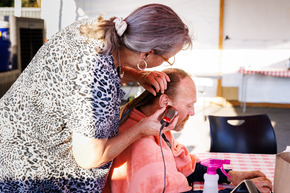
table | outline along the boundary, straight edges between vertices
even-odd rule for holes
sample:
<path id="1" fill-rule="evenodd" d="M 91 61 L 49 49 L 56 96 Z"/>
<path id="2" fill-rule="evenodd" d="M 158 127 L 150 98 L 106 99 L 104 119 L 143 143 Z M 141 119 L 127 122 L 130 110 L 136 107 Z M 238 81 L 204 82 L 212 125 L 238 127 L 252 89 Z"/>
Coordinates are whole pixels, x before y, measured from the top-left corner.
<path id="1" fill-rule="evenodd" d="M 230 153 L 197 153 L 196 155 L 201 159 L 199 160 L 208 159 L 206 158 L 224 159 L 228 159 L 232 162 L 229 164 L 224 165 L 225 170 L 226 169 L 232 169 L 238 171 L 242 171 L 259 170 L 263 172 L 272 182 L 273 183 L 274 182 L 275 162 L 276 155 L 274 154 L 252 154 Z M 203 182 L 195 182 L 194 185 L 194 190 L 203 190 Z M 219 184 L 219 189 L 230 188 L 234 188 L 234 186 L 226 184 Z"/>
<path id="2" fill-rule="evenodd" d="M 246 100 L 247 82 L 247 77 L 250 75 L 260 74 L 261 75 L 277 77 L 288 78 L 290 77 L 290 70 L 285 69 L 281 68 L 268 68 L 254 69 L 250 68 L 248 69 L 244 67 L 242 67 L 237 71 L 243 75 L 242 79 L 241 100 L 241 107 L 243 108 L 243 112 L 247 111 L 246 110 Z"/>

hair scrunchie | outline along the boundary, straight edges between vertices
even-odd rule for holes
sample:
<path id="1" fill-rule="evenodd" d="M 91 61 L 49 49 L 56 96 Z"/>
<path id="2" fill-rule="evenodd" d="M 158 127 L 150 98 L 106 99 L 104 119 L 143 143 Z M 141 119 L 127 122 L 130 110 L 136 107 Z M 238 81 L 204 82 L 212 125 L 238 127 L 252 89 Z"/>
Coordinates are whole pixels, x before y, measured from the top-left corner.
<path id="1" fill-rule="evenodd" d="M 120 17 L 117 18 L 113 20 L 115 21 L 113 21 L 115 24 L 115 28 L 117 32 L 118 36 L 119 36 L 121 37 L 127 28 L 127 24 L 126 21 L 125 21 Z"/>

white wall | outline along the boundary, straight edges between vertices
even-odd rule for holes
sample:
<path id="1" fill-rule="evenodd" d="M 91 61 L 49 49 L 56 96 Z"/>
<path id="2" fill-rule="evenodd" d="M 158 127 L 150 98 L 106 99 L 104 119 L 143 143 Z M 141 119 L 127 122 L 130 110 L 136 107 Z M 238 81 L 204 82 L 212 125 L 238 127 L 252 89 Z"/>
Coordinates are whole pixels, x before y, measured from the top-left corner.
<path id="1" fill-rule="evenodd" d="M 241 87 L 241 75 L 236 72 L 240 66 L 251 67 L 273 66 L 286 67 L 286 61 L 290 56 L 290 0 L 225 0 L 224 23 L 224 37 L 228 36 L 230 39 L 224 41 L 222 52 L 218 50 L 219 22 L 219 0 L 158 0 L 154 1 L 150 0 L 108 0 L 104 1 L 96 0 L 42 0 L 42 17 L 45 19 L 47 27 L 47 39 L 62 28 L 76 20 L 86 17 L 93 16 L 97 16 L 102 12 L 106 18 L 114 16 L 126 17 L 132 10 L 142 5 L 155 2 L 165 4 L 173 8 L 188 25 L 190 30 L 194 37 L 194 49 L 190 51 L 180 52 L 176 57 L 176 63 L 174 67 L 182 68 L 192 74 L 209 74 L 222 73 L 223 77 L 222 82 L 223 86 L 234 86 Z M 276 97 L 269 93 L 264 96 L 252 96 L 246 97 L 250 101 L 277 102 Z M 211 80 L 211 85 L 202 82 L 198 85 L 209 85 L 207 89 L 211 95 L 215 95 L 216 87 L 216 80 Z M 283 79 L 278 81 L 274 78 L 275 86 L 285 90 L 284 86 L 279 86 L 290 84 L 290 79 Z M 270 90 L 273 85 L 267 84 L 267 89 Z M 253 84 L 259 83 L 261 81 L 254 81 Z M 247 93 L 251 93 L 251 87 Z M 290 103 L 290 99 L 285 102 Z M 283 81 L 280 85 L 279 81 Z"/>
<path id="2" fill-rule="evenodd" d="M 191 31 L 193 32 L 196 40 L 196 47 L 212 48 L 216 49 L 218 44 L 219 6 L 219 1 L 215 0 L 159 0 L 155 1 L 149 0 L 124 0 L 120 1 L 114 0 L 108 0 L 104 1 L 96 0 L 42 0 L 42 6 L 43 12 L 42 16 L 47 22 L 48 29 L 47 30 L 47 37 L 50 37 L 62 28 L 76 20 L 86 17 L 90 17 L 97 16 L 102 13 L 107 18 L 114 16 L 126 17 L 129 14 L 136 8 L 145 4 L 152 3 L 160 3 L 165 4 L 173 8 L 184 20 L 189 26 Z"/>
<path id="3" fill-rule="evenodd" d="M 224 41 L 224 46 L 222 62 L 223 80 L 223 86 L 236 86 L 241 88 L 241 81 L 242 75 L 236 73 L 241 66 L 254 69 L 275 68 L 287 69 L 287 65 L 290 57 L 290 0 L 227 0 L 225 4 L 224 36 L 230 38 Z M 247 78 L 247 102 L 254 102 L 290 103 L 290 78 L 279 78 L 260 76 L 252 76 Z"/>

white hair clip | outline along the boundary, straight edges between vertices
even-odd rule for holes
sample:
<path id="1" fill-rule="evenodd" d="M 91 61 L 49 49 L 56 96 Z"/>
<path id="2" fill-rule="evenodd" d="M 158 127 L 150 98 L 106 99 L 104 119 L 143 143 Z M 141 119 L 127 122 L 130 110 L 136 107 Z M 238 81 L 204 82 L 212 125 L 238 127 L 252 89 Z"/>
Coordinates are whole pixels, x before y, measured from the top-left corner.
<path id="1" fill-rule="evenodd" d="M 117 34 L 121 37 L 127 28 L 127 25 L 126 20 L 125 22 L 122 18 L 118 17 L 120 18 L 116 18 L 113 22 L 115 23 L 115 28 L 117 32 Z"/>

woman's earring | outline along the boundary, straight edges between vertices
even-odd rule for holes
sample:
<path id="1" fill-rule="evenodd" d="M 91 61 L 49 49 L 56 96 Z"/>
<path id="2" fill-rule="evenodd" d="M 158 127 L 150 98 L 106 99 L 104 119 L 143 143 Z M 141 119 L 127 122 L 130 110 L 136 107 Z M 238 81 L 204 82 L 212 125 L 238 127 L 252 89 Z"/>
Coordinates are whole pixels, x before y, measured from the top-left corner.
<path id="1" fill-rule="evenodd" d="M 145 70 L 147 67 L 147 63 L 144 59 L 140 59 L 140 60 L 137 64 L 138 69 L 141 70 Z M 145 67 L 143 68 L 144 69 L 140 68 L 140 65 L 141 61 L 143 61 L 145 65 Z"/>

